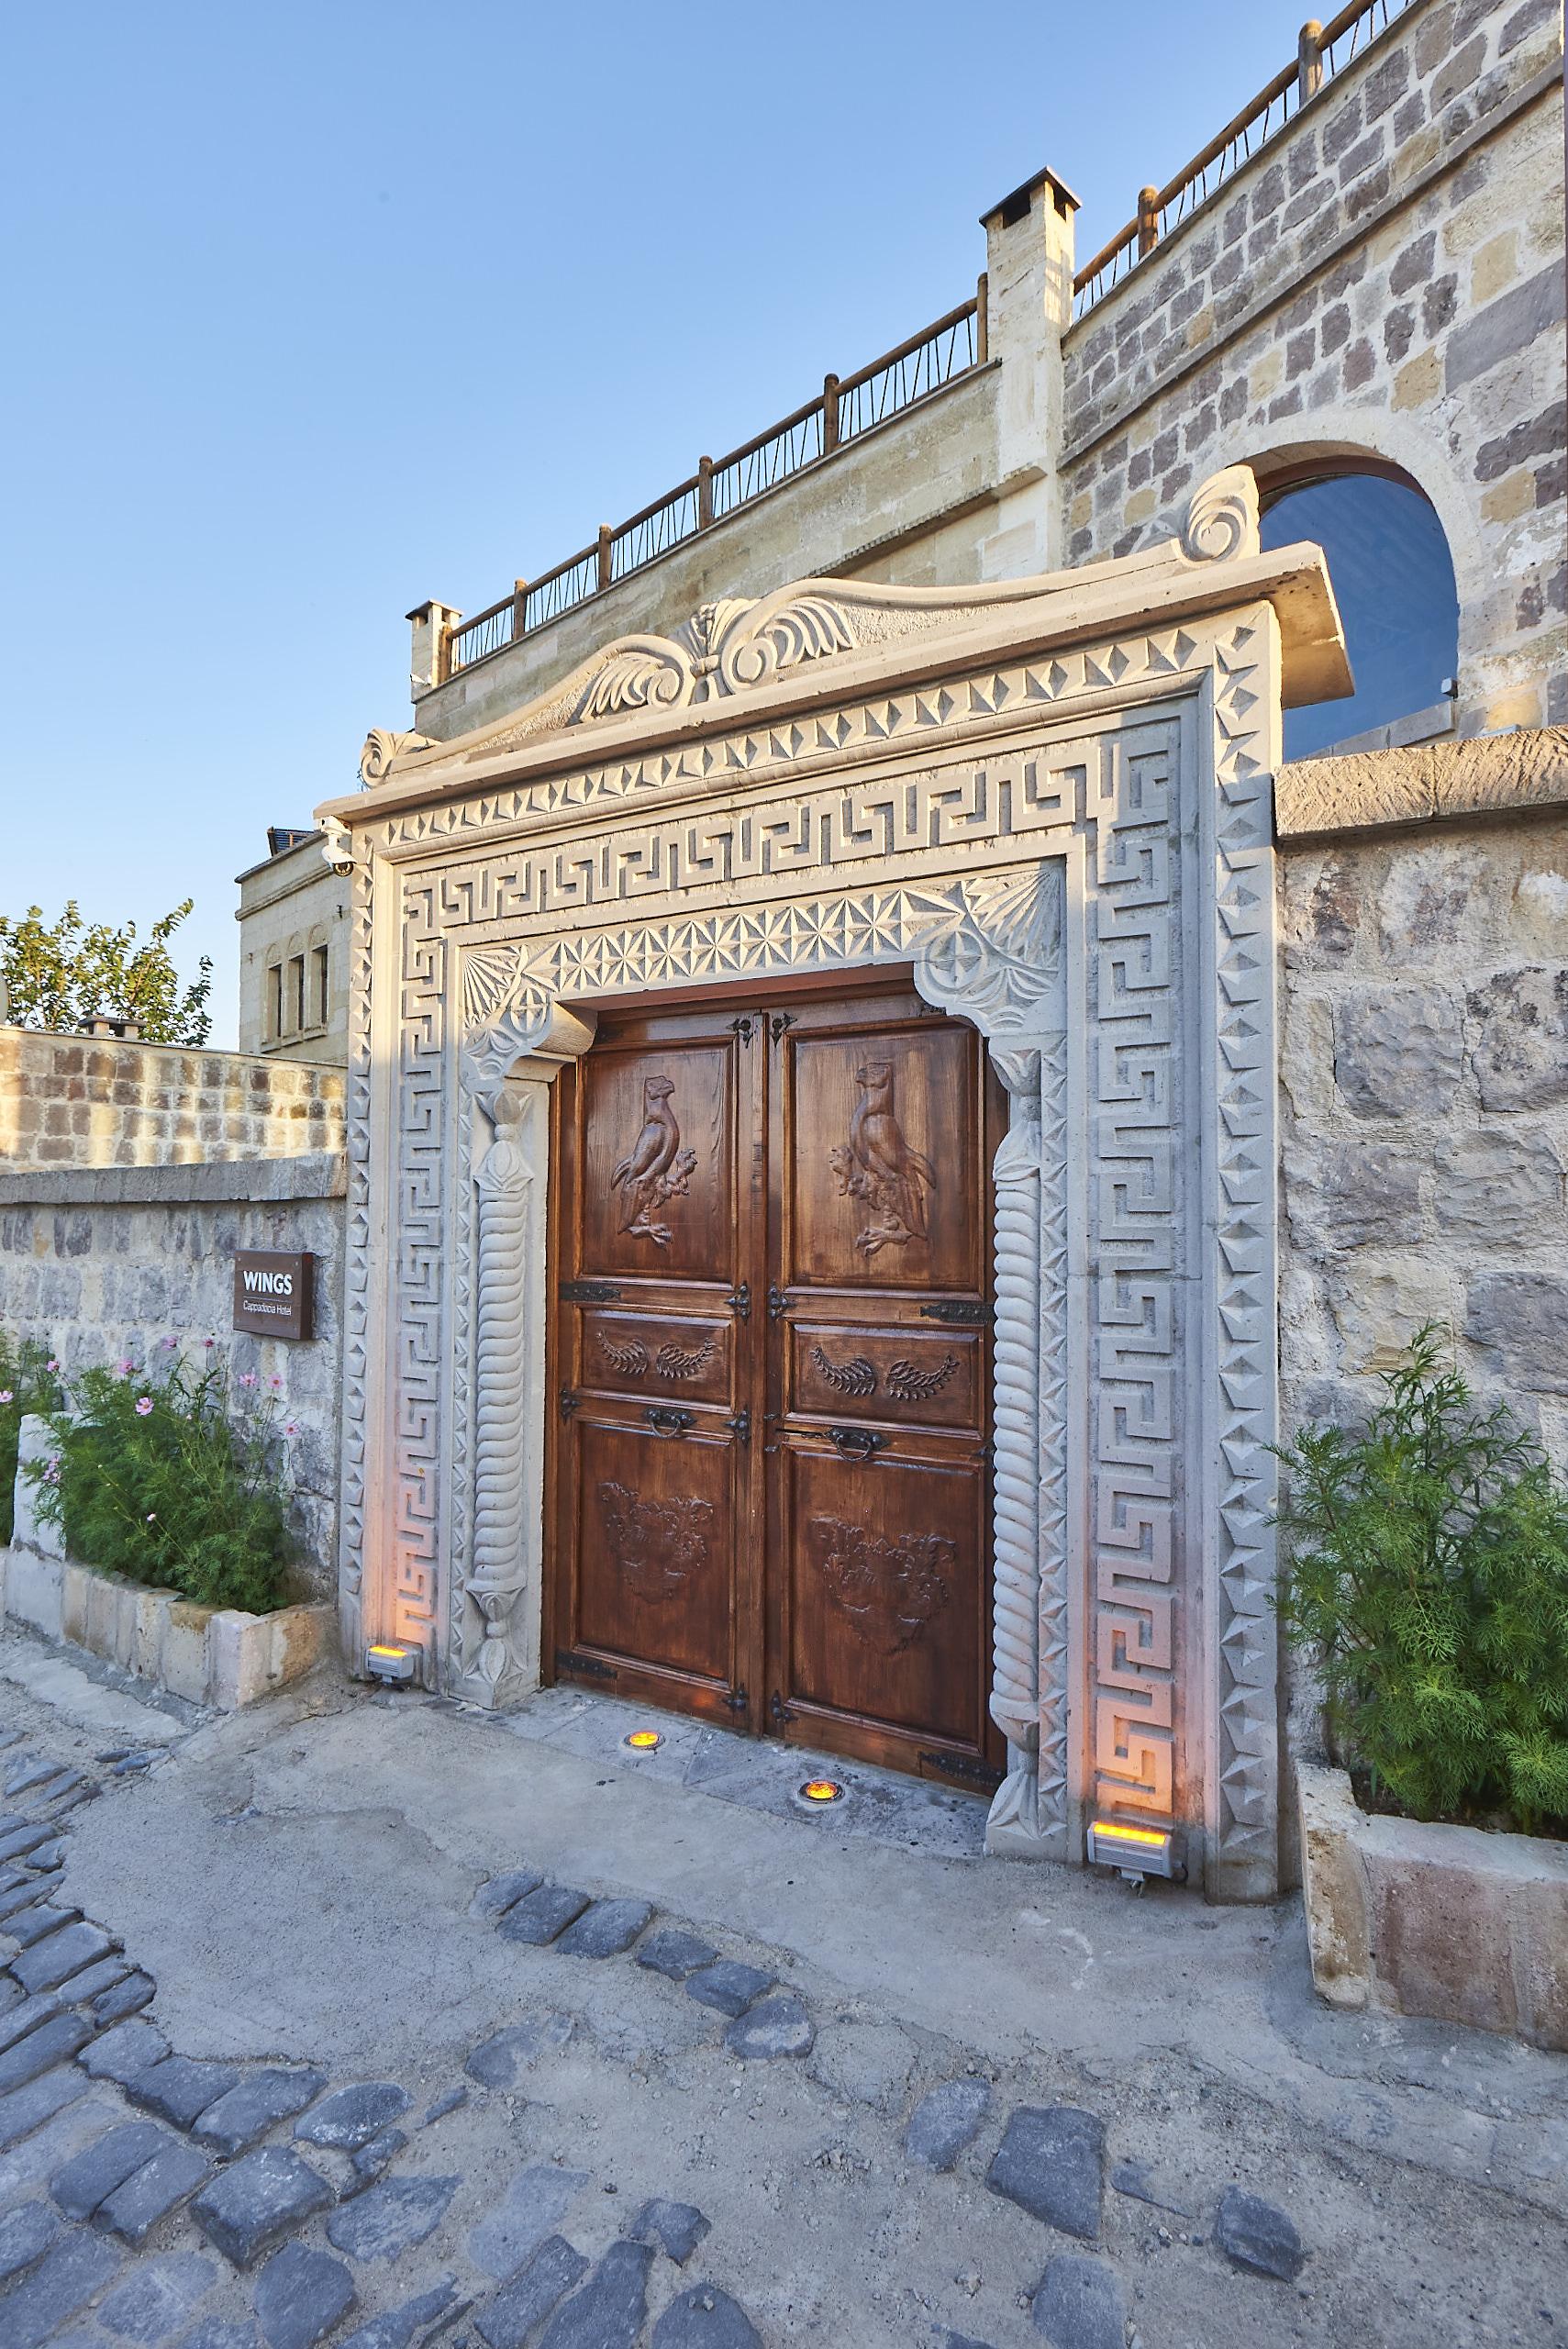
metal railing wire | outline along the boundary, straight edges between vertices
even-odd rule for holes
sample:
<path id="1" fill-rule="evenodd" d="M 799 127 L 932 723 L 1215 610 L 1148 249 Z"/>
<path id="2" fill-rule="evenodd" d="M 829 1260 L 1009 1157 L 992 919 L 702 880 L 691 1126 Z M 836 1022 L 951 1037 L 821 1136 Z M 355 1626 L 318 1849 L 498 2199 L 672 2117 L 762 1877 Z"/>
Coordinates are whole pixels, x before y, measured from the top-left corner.
<path id="1" fill-rule="evenodd" d="M 1282 69 L 1164 187 L 1140 190 L 1137 213 L 1073 277 L 1073 317 L 1082 318 L 1172 232 L 1277 136 L 1326 83 L 1361 55 L 1416 0 L 1353 0 L 1325 26 L 1311 20 L 1301 28 L 1296 61 Z"/>
<path id="2" fill-rule="evenodd" d="M 437 670 L 438 684 L 505 649 L 674 549 L 864 433 L 910 407 L 987 361 L 986 279 L 982 275 L 975 296 L 849 378 L 828 375 L 821 395 L 719 460 L 701 459 L 696 473 L 617 527 L 602 527 L 595 542 L 535 582 L 517 580 L 510 596 L 444 631 Z"/>

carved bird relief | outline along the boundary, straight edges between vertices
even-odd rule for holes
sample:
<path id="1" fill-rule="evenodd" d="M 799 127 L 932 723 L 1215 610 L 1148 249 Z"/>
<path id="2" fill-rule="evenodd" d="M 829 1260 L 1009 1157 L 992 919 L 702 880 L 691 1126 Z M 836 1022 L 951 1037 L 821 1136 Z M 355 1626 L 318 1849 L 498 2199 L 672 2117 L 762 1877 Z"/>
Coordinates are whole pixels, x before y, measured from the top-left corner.
<path id="1" fill-rule="evenodd" d="M 936 1188 L 935 1170 L 929 1160 L 906 1141 L 894 1108 L 892 1063 L 878 1061 L 866 1063 L 854 1073 L 862 1093 L 851 1115 L 849 1145 L 833 1148 L 828 1156 L 840 1193 L 864 1200 L 870 1219 L 856 1237 L 855 1247 L 870 1257 L 888 1244 L 903 1245 L 927 1237 L 926 1193 Z"/>
<path id="2" fill-rule="evenodd" d="M 630 1152 L 615 1166 L 610 1178 L 612 1189 L 624 1186 L 620 1230 L 630 1235 L 650 1237 L 657 1247 L 668 1247 L 673 1234 L 670 1225 L 651 1220 L 651 1210 L 673 1196 L 685 1194 L 697 1160 L 695 1151 L 680 1149 L 680 1130 L 669 1099 L 675 1089 L 670 1077 L 656 1074 L 644 1081 L 644 1124 Z"/>
<path id="3" fill-rule="evenodd" d="M 938 1534 L 908 1532 L 895 1542 L 834 1517 L 812 1519 L 807 1531 L 828 1598 L 843 1614 L 862 1643 L 887 1658 L 897 1654 L 917 1642 L 951 1599 L 951 1577 L 957 1564 L 954 1542 Z"/>
<path id="4" fill-rule="evenodd" d="M 715 1512 L 713 1504 L 691 1496 L 673 1496 L 666 1499 L 644 1499 L 639 1490 L 606 1479 L 597 1487 L 608 1554 L 632 1596 L 651 1604 L 663 1603 L 678 1594 L 694 1570 L 706 1565 Z"/>

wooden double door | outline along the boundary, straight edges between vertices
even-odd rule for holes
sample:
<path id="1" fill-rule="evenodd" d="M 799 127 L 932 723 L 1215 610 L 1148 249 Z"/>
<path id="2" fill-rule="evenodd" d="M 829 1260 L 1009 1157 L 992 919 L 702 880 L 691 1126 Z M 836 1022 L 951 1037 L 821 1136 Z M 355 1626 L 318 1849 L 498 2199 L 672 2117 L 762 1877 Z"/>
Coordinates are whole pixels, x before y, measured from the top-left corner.
<path id="1" fill-rule="evenodd" d="M 819 998 L 793 995 L 603 1018 L 595 1047 L 558 1085 L 551 1366 L 555 1397 L 546 1653 L 557 1673 L 646 1702 L 978 1787 L 996 1783 L 1001 1753 L 988 1719 L 991 1342 L 989 1166 L 1002 1119 L 1001 1097 L 976 1030 L 934 1012 L 901 980 Z"/>

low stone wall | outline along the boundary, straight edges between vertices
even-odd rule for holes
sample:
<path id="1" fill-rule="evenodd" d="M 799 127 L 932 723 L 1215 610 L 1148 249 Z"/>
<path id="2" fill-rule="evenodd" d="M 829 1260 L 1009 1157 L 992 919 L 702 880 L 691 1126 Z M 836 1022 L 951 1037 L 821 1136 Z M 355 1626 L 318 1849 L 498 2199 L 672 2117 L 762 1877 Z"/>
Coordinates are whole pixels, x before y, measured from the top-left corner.
<path id="1" fill-rule="evenodd" d="M 1330 2004 L 1353 2011 L 1371 2008 L 1513 2035 L 1543 2048 L 1568 2049 L 1568 1846 L 1533 1837 L 1364 1814 L 1356 1804 L 1348 1776 L 1339 1770 L 1302 1765 L 1299 1787 L 1306 1901 L 1315 1987 Z"/>
<path id="2" fill-rule="evenodd" d="M 156 1365 L 168 1358 L 168 1337 L 197 1365 L 221 1359 L 234 1379 L 250 1374 L 279 1398 L 279 1423 L 296 1431 L 284 1439 L 304 1581 L 310 1596 L 327 1600 L 335 1594 L 340 1379 L 340 1294 L 346 1162 L 335 1153 L 159 1167 L 0 1171 L 0 1326 L 15 1337 L 38 1339 L 61 1360 L 65 1375 L 120 1359 Z M 232 1328 L 233 1254 L 239 1248 L 308 1250 L 316 1256 L 315 1337 L 301 1343 L 237 1333 Z"/>
<path id="3" fill-rule="evenodd" d="M 1482 1393 L 1504 1395 L 1565 1468 L 1568 1464 L 1568 731 L 1557 730 L 1307 763 L 1283 771 L 1278 796 L 1284 930 L 1282 1387 L 1284 1423 L 1361 1417 L 1416 1326 L 1434 1319 L 1453 1331 L 1462 1367 Z"/>
<path id="4" fill-rule="evenodd" d="M 65 1167 L 137 1166 L 288 1157 L 343 1149 L 345 1078 L 340 1069 L 281 1059 L 41 1032 L 0 1025 L 0 1162 Z"/>

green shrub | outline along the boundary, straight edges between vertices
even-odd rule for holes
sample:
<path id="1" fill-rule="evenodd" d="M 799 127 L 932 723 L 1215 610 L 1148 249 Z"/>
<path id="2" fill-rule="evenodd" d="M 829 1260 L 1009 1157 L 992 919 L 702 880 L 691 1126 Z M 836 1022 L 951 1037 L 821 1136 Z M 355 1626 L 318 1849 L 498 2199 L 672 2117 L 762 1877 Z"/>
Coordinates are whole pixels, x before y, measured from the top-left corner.
<path id="1" fill-rule="evenodd" d="M 1440 1330 L 1431 1325 L 1418 1332 L 1402 1364 L 1384 1375 L 1385 1398 L 1362 1435 L 1332 1427 L 1301 1433 L 1281 1456 L 1289 1470 L 1289 1494 L 1279 1513 L 1289 1552 L 1279 1603 L 1290 1639 L 1318 1652 L 1330 1727 L 1340 1759 L 1370 1777 L 1373 1792 L 1418 1819 L 1497 1817 L 1525 1831 L 1568 1833 L 1568 1500 L 1533 1440 L 1502 1404 L 1482 1412 L 1460 1374 L 1445 1363 Z"/>
<path id="2" fill-rule="evenodd" d="M 225 1372 L 217 1364 L 194 1377 L 177 1360 L 160 1372 L 88 1369 L 70 1384 L 74 1421 L 58 1420 L 59 1454 L 31 1469 L 40 1488 L 39 1514 L 61 1527 L 68 1552 L 83 1562 L 150 1586 L 172 1588 L 202 1604 L 266 1612 L 286 1602 L 285 1583 L 294 1546 L 287 1529 L 287 1494 L 275 1467 L 275 1402 L 259 1398 L 255 1378 L 239 1379 L 240 1400 L 231 1412 Z"/>
<path id="3" fill-rule="evenodd" d="M 30 1413 L 50 1413 L 60 1409 L 62 1398 L 56 1365 L 44 1344 L 30 1339 L 15 1340 L 0 1329 L 0 1546 L 9 1543 L 14 1529 L 14 1497 L 21 1417 Z"/>

